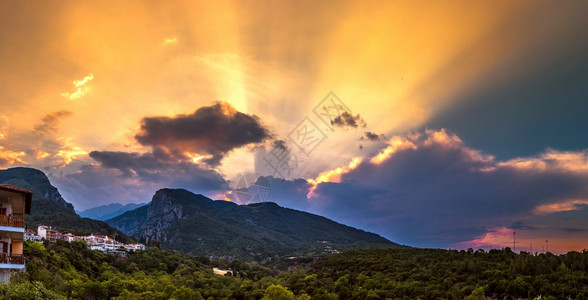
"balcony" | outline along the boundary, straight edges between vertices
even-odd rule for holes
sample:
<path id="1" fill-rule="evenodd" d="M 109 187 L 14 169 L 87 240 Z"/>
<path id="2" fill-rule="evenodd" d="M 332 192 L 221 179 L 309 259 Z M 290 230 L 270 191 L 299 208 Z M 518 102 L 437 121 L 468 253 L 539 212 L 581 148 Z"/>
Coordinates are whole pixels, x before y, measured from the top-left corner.
<path id="1" fill-rule="evenodd" d="M 20 265 L 24 264 L 24 258 L 23 254 L 22 254 L 1 253 L 0 254 L 0 264 L 7 264 Z"/>
<path id="2" fill-rule="evenodd" d="M 25 224 L 24 219 L 23 217 L 15 216 L 10 216 L 0 215 L 0 226 L 19 227 L 23 227 L 24 229 Z"/>

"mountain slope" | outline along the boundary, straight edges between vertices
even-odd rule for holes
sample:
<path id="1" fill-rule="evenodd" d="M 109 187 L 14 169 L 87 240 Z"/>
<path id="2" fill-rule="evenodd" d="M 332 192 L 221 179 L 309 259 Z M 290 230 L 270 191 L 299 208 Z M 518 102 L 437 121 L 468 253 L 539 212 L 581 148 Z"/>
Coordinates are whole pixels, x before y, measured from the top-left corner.
<path id="1" fill-rule="evenodd" d="M 65 201 L 55 187 L 51 185 L 50 181 L 42 171 L 36 169 L 19 167 L 5 170 L 0 170 L 0 183 L 8 184 L 27 189 L 33 192 L 31 210 L 31 214 L 25 217 L 26 227 L 36 230 L 37 226 L 42 225 L 54 226 L 57 230 L 64 232 L 71 232 L 75 234 L 88 234 L 92 233 L 113 236 L 118 240 L 125 241 L 129 239 L 119 231 L 111 227 L 105 222 L 80 217 L 75 212 L 72 204 Z"/>
<path id="2" fill-rule="evenodd" d="M 164 247 L 200 255 L 262 259 L 276 255 L 310 255 L 356 248 L 400 247 L 380 236 L 337 223 L 326 218 L 308 213 L 281 207 L 274 203 L 268 202 L 246 205 L 239 205 L 223 201 L 214 201 L 202 195 L 197 195 L 182 189 L 162 189 L 155 194 L 150 204 L 106 221 L 110 225 L 135 238 L 144 238 L 148 241 L 158 240 Z"/>
<path id="3" fill-rule="evenodd" d="M 34 197 L 41 197 L 47 199 L 52 200 L 62 207 L 73 212 L 75 211 L 72 204 L 65 201 L 59 192 L 50 182 L 46 175 L 41 171 L 36 169 L 23 167 L 17 167 L 4 170 L 0 170 L 0 183 L 12 184 L 10 180 L 17 180 L 19 179 L 29 184 L 29 188 L 27 188 L 33 192 Z M 14 184 L 12 185 L 19 186 Z"/>
<path id="4" fill-rule="evenodd" d="M 99 206 L 82 211 L 76 212 L 82 217 L 98 220 L 107 220 L 113 218 L 122 214 L 128 211 L 133 210 L 142 206 L 146 205 L 148 203 L 129 203 L 125 205 L 118 203 L 111 203 L 111 204 Z"/>

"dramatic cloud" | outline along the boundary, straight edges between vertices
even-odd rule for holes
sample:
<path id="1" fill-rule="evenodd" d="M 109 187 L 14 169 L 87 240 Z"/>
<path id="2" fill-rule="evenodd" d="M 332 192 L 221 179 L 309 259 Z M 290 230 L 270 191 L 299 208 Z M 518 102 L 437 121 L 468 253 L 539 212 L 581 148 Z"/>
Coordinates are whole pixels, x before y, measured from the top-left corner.
<path id="1" fill-rule="evenodd" d="M 68 165 L 75 159 L 79 156 L 89 154 L 78 146 L 77 146 L 72 142 L 72 138 L 62 139 L 58 139 L 61 145 L 60 149 L 57 152 L 54 156 L 60 158 L 62 166 Z M 42 158 L 48 156 L 43 152 L 37 151 L 35 156 Z"/>
<path id="2" fill-rule="evenodd" d="M 0 167 L 3 167 L 12 165 L 17 163 L 22 164 L 24 164 L 22 157 L 26 155 L 26 153 L 21 151 L 13 151 L 3 148 L 5 147 L 0 146 Z"/>
<path id="3" fill-rule="evenodd" d="M 177 151 L 181 153 L 190 152 L 212 155 L 212 158 L 204 160 L 209 164 L 217 165 L 228 152 L 247 145 L 261 143 L 271 138 L 271 133 L 261 122 L 259 118 L 253 115 L 249 115 L 236 111 L 229 103 L 218 102 L 211 106 L 198 108 L 192 115 L 178 115 L 174 117 L 148 117 L 143 119 L 141 126 L 141 132 L 135 136 L 137 141 L 141 144 L 156 147 L 163 147 L 171 151 Z"/>
<path id="4" fill-rule="evenodd" d="M 135 177 L 140 180 L 146 182 L 160 183 L 161 187 L 166 187 L 165 183 L 172 184 L 205 192 L 216 191 L 226 189 L 227 185 L 221 175 L 212 169 L 203 168 L 198 165 L 177 158 L 162 148 L 158 148 L 152 152 L 140 154 L 138 153 L 118 152 L 104 151 L 92 151 L 89 156 L 99 162 L 102 167 L 116 169 L 120 171 L 122 177 Z"/>
<path id="5" fill-rule="evenodd" d="M 2 145 L 0 151 L 0 158 L 2 166 L 31 165 L 46 170 L 59 167 L 63 167 L 68 165 L 78 158 L 87 154 L 80 146 L 76 144 L 74 137 L 63 136 L 61 130 L 58 125 L 64 119 L 71 116 L 73 113 L 66 110 L 61 110 L 44 114 L 40 121 L 31 128 L 24 130 L 15 129 L 13 126 L 14 122 L 9 125 L 8 118 L 4 117 L 0 117 L 0 139 L 2 139 Z"/>
<path id="6" fill-rule="evenodd" d="M 42 118 L 41 123 L 35 125 L 34 130 L 33 129 L 34 134 L 38 136 L 42 136 L 48 133 L 52 133 L 56 132 L 58 123 L 62 119 L 72 115 L 72 112 L 63 110 L 61 111 L 57 111 L 49 113 Z"/>
<path id="7" fill-rule="evenodd" d="M 197 193 L 201 193 L 212 197 L 227 190 L 228 186 L 220 173 L 193 163 L 183 157 L 177 157 L 162 148 L 157 148 L 152 152 L 145 153 L 102 151 L 93 151 L 88 155 L 99 163 L 98 164 L 82 166 L 76 173 L 54 177 L 69 199 L 75 200 L 77 210 L 124 200 L 126 202 L 142 202 L 149 201 L 151 197 L 158 189 L 166 187 L 175 188 L 185 188 Z"/>
<path id="8" fill-rule="evenodd" d="M 469 148 L 455 135 L 442 130 L 436 131 L 429 130 L 424 133 L 393 137 L 386 148 L 370 159 L 355 158 L 349 165 L 333 170 L 324 172 L 315 179 L 310 179 L 306 195 L 300 189 L 296 194 L 289 190 L 287 205 L 299 209 L 307 209 L 355 226 L 381 233 L 395 241 L 417 246 L 438 247 L 454 247 L 468 245 L 481 245 L 480 239 L 491 239 L 510 227 L 511 238 L 513 229 L 539 232 L 547 236 L 568 235 L 568 237 L 580 238 L 577 234 L 588 228 L 585 223 L 577 222 L 587 216 L 588 188 L 587 152 L 559 152 L 552 150 L 536 157 L 502 162 L 496 161 L 494 157 Z M 556 226 L 545 217 L 568 212 L 568 216 Z M 280 202 L 282 196 L 279 189 L 272 189 L 272 200 Z M 563 228 L 555 233 L 544 229 Z M 509 246 L 494 241 L 492 246 Z M 573 215 L 583 211 L 587 214 Z"/>
<path id="9" fill-rule="evenodd" d="M 353 115 L 347 111 L 343 111 L 340 115 L 336 116 L 332 121 L 331 119 L 331 125 L 342 128 L 348 127 L 352 128 L 356 128 L 360 127 L 364 128 L 366 127 L 366 123 L 363 119 L 359 114 Z"/>

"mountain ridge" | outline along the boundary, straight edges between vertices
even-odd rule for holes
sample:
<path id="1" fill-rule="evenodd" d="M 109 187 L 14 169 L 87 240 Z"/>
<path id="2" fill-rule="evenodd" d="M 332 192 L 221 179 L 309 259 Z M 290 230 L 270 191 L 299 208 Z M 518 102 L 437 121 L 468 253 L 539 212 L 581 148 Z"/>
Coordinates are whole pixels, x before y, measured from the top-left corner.
<path id="1" fill-rule="evenodd" d="M 159 241 L 163 247 L 206 256 L 219 257 L 225 256 L 260 260 L 277 255 L 302 255 L 332 253 L 355 248 L 393 248 L 401 246 L 378 235 L 335 222 L 324 217 L 305 212 L 282 207 L 272 202 L 264 202 L 246 205 L 241 205 L 221 200 L 215 200 L 181 189 L 166 189 L 157 191 L 148 205 L 125 213 L 106 222 L 124 233 L 147 242 Z"/>
<path id="2" fill-rule="evenodd" d="M 122 214 L 129 210 L 133 210 L 142 206 L 146 205 L 148 203 L 130 203 L 126 204 L 116 203 L 110 203 L 112 204 L 98 206 L 81 211 L 76 211 L 80 216 L 92 219 L 104 221 L 113 218 Z"/>

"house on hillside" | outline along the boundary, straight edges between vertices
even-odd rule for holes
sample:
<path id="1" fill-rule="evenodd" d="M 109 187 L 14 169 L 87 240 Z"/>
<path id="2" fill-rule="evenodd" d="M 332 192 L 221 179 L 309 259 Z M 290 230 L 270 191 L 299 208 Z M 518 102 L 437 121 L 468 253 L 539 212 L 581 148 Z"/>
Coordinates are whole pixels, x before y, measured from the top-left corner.
<path id="1" fill-rule="evenodd" d="M 50 226 L 39 225 L 37 230 L 37 234 L 41 237 L 42 240 L 47 240 L 50 242 L 55 243 L 59 238 L 60 240 L 60 232 L 54 229 Z"/>
<path id="2" fill-rule="evenodd" d="M 5 282 L 9 281 L 13 272 L 19 271 L 23 271 L 25 267 L 23 252 L 23 248 L 25 229 L 25 214 L 30 214 L 32 198 L 32 192 L 28 190 L 5 184 L 0 184 L 0 281 Z"/>
<path id="3" fill-rule="evenodd" d="M 33 231 L 31 230 L 26 230 L 24 236 L 25 241 L 36 241 L 41 242 L 42 240 L 42 238 Z"/>

